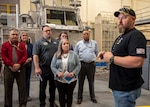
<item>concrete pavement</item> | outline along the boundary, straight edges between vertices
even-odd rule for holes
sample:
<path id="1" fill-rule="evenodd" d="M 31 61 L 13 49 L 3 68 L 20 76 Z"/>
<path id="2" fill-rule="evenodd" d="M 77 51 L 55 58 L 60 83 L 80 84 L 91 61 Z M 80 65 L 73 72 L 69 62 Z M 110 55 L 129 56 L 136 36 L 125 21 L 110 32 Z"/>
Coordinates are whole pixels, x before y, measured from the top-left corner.
<path id="1" fill-rule="evenodd" d="M 73 107 L 113 107 L 114 103 L 113 98 L 111 91 L 108 87 L 108 81 L 104 79 L 96 79 L 95 82 L 95 92 L 96 98 L 98 102 L 97 104 L 91 102 L 89 94 L 89 89 L 87 80 L 85 80 L 84 90 L 83 97 L 83 102 L 79 105 L 75 102 L 77 102 L 77 84 L 75 90 L 74 90 Z M 32 99 L 32 101 L 28 102 L 27 107 L 39 107 L 39 102 L 38 98 L 39 94 L 39 82 L 37 78 L 35 78 L 31 80 L 31 86 L 30 95 Z M 137 100 L 137 107 L 150 107 L 150 91 L 142 89 L 142 93 L 141 97 Z M 15 82 L 13 90 L 13 107 L 18 107 L 18 92 L 17 87 Z M 0 107 L 4 107 L 4 88 L 3 83 L 0 83 Z M 47 97 L 46 101 L 47 103 L 46 107 L 49 107 L 48 98 L 48 88 L 47 90 Z M 58 93 L 56 90 L 56 103 L 59 104 L 58 101 Z"/>

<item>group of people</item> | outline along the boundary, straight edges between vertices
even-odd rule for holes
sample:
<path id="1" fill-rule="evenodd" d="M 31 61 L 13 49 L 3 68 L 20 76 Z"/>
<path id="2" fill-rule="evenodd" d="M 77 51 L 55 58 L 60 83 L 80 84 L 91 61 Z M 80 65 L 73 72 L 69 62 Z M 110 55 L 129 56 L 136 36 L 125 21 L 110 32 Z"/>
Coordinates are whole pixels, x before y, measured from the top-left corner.
<path id="1" fill-rule="evenodd" d="M 57 105 L 55 102 L 55 91 L 56 87 L 57 87 L 59 95 L 59 101 L 60 107 L 65 107 L 67 104 L 67 107 L 71 107 L 72 106 L 73 96 L 73 92 L 77 82 L 78 77 L 80 78 L 78 83 L 82 82 L 79 88 L 79 92 L 80 90 L 79 98 L 82 102 L 82 98 L 83 86 L 82 86 L 86 75 L 88 75 L 88 79 L 90 84 L 90 90 L 91 100 L 95 103 L 97 103 L 97 100 L 95 99 L 94 88 L 94 83 L 95 65 L 94 61 L 98 53 L 98 49 L 97 44 L 95 41 L 89 39 L 89 31 L 85 29 L 82 33 L 83 37 L 82 43 L 86 42 L 85 46 L 81 49 L 79 49 L 77 45 L 74 50 L 68 39 L 68 34 L 65 32 L 61 32 L 59 36 L 59 41 L 58 41 L 52 37 L 52 30 L 48 25 L 44 25 L 42 28 L 43 36 L 40 40 L 35 43 L 33 49 L 33 60 L 35 67 L 35 73 L 41 77 L 43 81 L 40 81 L 40 96 L 39 94 L 40 102 L 40 107 L 45 107 L 46 103 L 45 101 L 46 97 L 46 91 L 47 81 L 49 81 L 49 89 L 50 97 L 49 101 L 50 103 L 50 107 L 57 107 Z M 91 57 L 90 62 L 85 62 L 86 60 L 85 58 L 81 58 L 85 56 L 83 51 L 81 57 L 78 51 L 82 51 L 84 49 L 89 53 L 90 51 L 90 56 L 87 57 Z M 80 69 L 84 69 L 87 67 L 83 66 L 83 61 L 85 64 L 84 65 L 88 64 L 87 66 L 91 65 L 89 71 L 93 73 L 85 73 L 88 71 L 84 71 L 86 72 L 82 74 Z M 81 104 L 81 101 L 80 103 L 77 104 Z"/>
<path id="2" fill-rule="evenodd" d="M 122 8 L 114 13 L 114 16 L 118 18 L 118 28 L 121 35 L 114 41 L 111 52 L 105 51 L 98 51 L 98 46 L 96 41 L 90 39 L 90 32 L 86 29 L 82 31 L 82 39 L 76 44 L 74 50 L 68 39 L 68 34 L 65 32 L 61 32 L 59 36 L 59 40 L 54 39 L 52 36 L 52 29 L 47 25 L 42 26 L 42 38 L 32 45 L 29 40 L 28 35 L 25 31 L 21 32 L 20 41 L 19 41 L 19 33 L 17 29 L 11 29 L 9 33 L 9 40 L 2 44 L 1 52 L 2 58 L 4 65 L 4 82 L 5 96 L 4 107 L 12 107 L 12 92 L 14 80 L 15 78 L 18 86 L 19 96 L 19 107 L 26 107 L 27 100 L 31 100 L 29 92 L 30 86 L 30 80 L 32 61 L 33 59 L 35 70 L 35 74 L 40 77 L 39 92 L 40 107 L 45 107 L 46 103 L 46 93 L 47 83 L 49 83 L 49 90 L 50 98 L 49 96 L 50 107 L 59 107 L 55 102 L 55 92 L 56 88 L 58 89 L 59 99 L 59 103 L 60 107 L 72 107 L 73 95 L 74 89 L 76 85 L 78 79 L 78 89 L 77 104 L 81 104 L 83 100 L 83 95 L 84 81 L 86 76 L 89 83 L 89 87 L 90 99 L 93 103 L 97 103 L 97 102 L 94 90 L 94 79 L 96 68 L 95 64 L 95 60 L 97 57 L 104 60 L 105 62 L 110 63 L 110 67 L 109 88 L 112 89 L 113 94 L 115 103 L 114 107 L 135 107 L 136 99 L 140 96 L 141 92 L 141 87 L 144 81 L 141 76 L 142 72 L 142 66 L 146 57 L 146 40 L 143 34 L 134 27 L 136 15 L 133 9 L 127 8 Z"/>

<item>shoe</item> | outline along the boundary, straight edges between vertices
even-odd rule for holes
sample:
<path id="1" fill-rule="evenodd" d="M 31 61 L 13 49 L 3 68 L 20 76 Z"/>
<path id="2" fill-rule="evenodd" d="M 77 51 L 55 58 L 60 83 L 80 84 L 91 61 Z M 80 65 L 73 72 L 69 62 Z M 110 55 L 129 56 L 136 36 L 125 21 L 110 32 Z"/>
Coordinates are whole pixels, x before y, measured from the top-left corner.
<path id="1" fill-rule="evenodd" d="M 58 107 L 58 106 L 55 102 L 52 104 L 50 104 L 50 107 Z"/>
<path id="2" fill-rule="evenodd" d="M 31 101 L 32 99 L 29 95 L 27 98 L 27 101 Z"/>
<path id="3" fill-rule="evenodd" d="M 54 102 L 53 106 L 54 104 L 54 107 L 58 107 L 58 105 Z"/>
<path id="4" fill-rule="evenodd" d="M 82 99 L 78 99 L 77 102 L 77 104 L 81 104 L 82 103 Z"/>
<path id="5" fill-rule="evenodd" d="M 40 102 L 40 107 L 45 107 L 46 103 L 44 102 Z"/>
<path id="6" fill-rule="evenodd" d="M 26 104 L 23 104 L 18 107 L 26 107 Z"/>
<path id="7" fill-rule="evenodd" d="M 97 100 L 96 99 L 92 99 L 90 100 L 94 103 L 97 103 Z"/>

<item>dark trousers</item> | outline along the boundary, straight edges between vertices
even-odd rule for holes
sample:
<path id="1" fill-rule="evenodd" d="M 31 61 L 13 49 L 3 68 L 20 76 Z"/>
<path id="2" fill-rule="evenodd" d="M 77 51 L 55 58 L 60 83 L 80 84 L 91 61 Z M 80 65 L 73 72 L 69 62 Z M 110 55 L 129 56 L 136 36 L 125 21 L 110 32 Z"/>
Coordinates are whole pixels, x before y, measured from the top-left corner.
<path id="1" fill-rule="evenodd" d="M 27 93 L 27 97 L 29 97 L 30 93 L 30 80 L 32 68 L 31 66 L 26 66 L 26 87 Z"/>
<path id="2" fill-rule="evenodd" d="M 96 70 L 95 62 L 88 63 L 82 62 L 81 63 L 81 69 L 79 73 L 79 76 L 78 81 L 79 79 L 78 84 L 78 99 L 82 99 L 83 97 L 83 87 L 84 83 L 85 77 L 86 75 L 89 83 L 89 87 L 90 95 L 91 99 L 95 99 L 94 86 L 94 85 L 95 70 Z"/>
<path id="3" fill-rule="evenodd" d="M 18 85 L 19 99 L 19 107 L 26 107 L 27 100 L 26 91 L 26 80 L 25 71 L 25 67 L 21 67 L 21 68 L 20 72 L 13 72 L 7 67 L 9 66 L 5 66 L 4 69 L 4 81 L 5 97 L 5 101 L 4 106 L 7 107 L 12 107 L 12 99 L 13 87 L 14 81 L 16 78 L 17 87 Z"/>
<path id="4" fill-rule="evenodd" d="M 65 104 L 67 104 L 67 107 L 72 107 L 73 96 L 73 92 L 76 85 L 76 81 L 69 83 L 71 84 L 66 83 L 62 83 L 56 80 L 55 82 L 56 84 L 57 90 L 58 88 L 59 95 L 59 99 L 60 107 L 66 107 Z"/>
<path id="5" fill-rule="evenodd" d="M 45 104 L 46 106 L 45 98 L 46 100 L 46 91 L 47 83 L 49 83 L 49 92 L 50 96 L 49 100 L 50 104 L 53 104 L 55 100 L 55 92 L 56 88 L 54 80 L 54 75 L 51 70 L 50 68 L 42 67 L 41 68 L 43 72 L 42 76 L 41 74 L 43 81 L 40 81 L 40 91 L 39 89 L 40 92 L 39 93 L 40 105 L 44 106 Z M 44 71 L 49 71 L 50 74 L 44 75 Z"/>

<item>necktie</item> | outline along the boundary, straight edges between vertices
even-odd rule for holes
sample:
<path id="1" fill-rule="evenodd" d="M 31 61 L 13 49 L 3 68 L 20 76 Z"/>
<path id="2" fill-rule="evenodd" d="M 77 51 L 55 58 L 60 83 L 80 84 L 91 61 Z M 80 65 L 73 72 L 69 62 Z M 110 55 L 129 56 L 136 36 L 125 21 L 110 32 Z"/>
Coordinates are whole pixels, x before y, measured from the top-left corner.
<path id="1" fill-rule="evenodd" d="M 18 60 L 16 48 L 16 45 L 13 45 L 12 54 L 12 59 L 14 63 L 17 63 Z"/>

